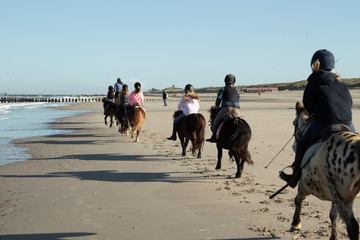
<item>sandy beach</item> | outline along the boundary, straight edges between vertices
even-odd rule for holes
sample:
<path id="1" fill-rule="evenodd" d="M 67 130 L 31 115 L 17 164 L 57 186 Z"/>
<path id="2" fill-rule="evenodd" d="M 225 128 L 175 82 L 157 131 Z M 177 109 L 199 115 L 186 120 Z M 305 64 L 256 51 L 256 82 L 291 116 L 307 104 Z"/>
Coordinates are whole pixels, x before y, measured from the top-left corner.
<path id="1" fill-rule="evenodd" d="M 33 158 L 27 161 L 0 166 L 0 239 L 52 240 L 69 239 L 77 240 L 88 239 L 94 240 L 137 239 L 220 239 L 224 240 L 283 239 L 329 239 L 331 229 L 329 216 L 330 202 L 321 201 L 312 196 L 305 199 L 302 217 L 302 230 L 298 232 L 289 232 L 294 210 L 294 199 L 297 189 L 288 188 L 272 200 L 268 197 L 285 184 L 278 177 L 278 171 L 293 162 L 292 141 L 284 148 L 292 135 L 296 101 L 302 100 L 302 92 L 276 92 L 278 93 L 248 94 L 241 95 L 241 114 L 253 130 L 249 149 L 254 162 L 253 166 L 245 165 L 242 177 L 235 180 L 236 165 L 229 162 L 228 156 L 224 151 L 223 170 L 215 170 L 217 152 L 215 144 L 205 143 L 201 159 L 196 159 L 189 151 L 186 157 L 182 157 L 180 143 L 166 140 L 171 133 L 173 114 L 179 99 L 169 99 L 168 106 L 164 107 L 160 98 L 150 96 L 144 104 L 147 115 L 140 137 L 140 143 L 136 143 L 129 136 L 121 135 L 115 127 L 104 126 L 102 103 L 75 103 L 66 108 L 81 110 L 92 110 L 92 112 L 61 119 L 54 124 L 53 128 L 68 129 L 72 133 L 16 140 L 17 146 L 24 147 Z M 360 91 L 352 91 L 354 103 L 353 122 L 356 129 L 360 129 Z M 200 111 L 208 121 L 209 117 L 208 109 L 214 104 L 215 94 L 201 96 Z M 346 229 L 341 221 L 339 227 L 339 239 L 347 239 Z M 357 199 L 354 205 L 355 216 L 360 218 L 360 205 Z M 264 168 L 282 148 L 283 150 L 268 168 Z M 206 138 L 210 137 L 210 129 L 207 125 Z"/>

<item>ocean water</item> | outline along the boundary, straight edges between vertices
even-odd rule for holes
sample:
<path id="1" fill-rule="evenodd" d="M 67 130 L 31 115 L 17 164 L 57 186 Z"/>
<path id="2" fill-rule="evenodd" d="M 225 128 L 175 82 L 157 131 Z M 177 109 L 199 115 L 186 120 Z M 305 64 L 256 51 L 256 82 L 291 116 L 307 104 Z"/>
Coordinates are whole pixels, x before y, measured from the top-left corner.
<path id="1" fill-rule="evenodd" d="M 50 124 L 57 119 L 72 116 L 87 111 L 59 110 L 51 107 L 64 106 L 69 103 L 0 103 L 0 165 L 3 165 L 20 161 L 28 160 L 32 157 L 25 152 L 27 149 L 15 147 L 16 146 L 10 142 L 16 139 L 51 135 L 56 134 L 69 132 L 68 130 L 50 129 Z"/>

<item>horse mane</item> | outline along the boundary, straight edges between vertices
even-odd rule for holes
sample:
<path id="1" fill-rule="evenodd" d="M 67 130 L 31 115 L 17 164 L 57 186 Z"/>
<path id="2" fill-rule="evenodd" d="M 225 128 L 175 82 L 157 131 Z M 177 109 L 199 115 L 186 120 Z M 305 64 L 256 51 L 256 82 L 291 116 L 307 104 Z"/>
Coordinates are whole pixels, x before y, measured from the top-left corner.
<path id="1" fill-rule="evenodd" d="M 173 117 L 174 119 L 178 116 L 184 112 L 182 110 L 178 110 L 174 112 Z"/>
<path id="2" fill-rule="evenodd" d="M 209 120 L 209 124 L 211 125 L 219 111 L 221 110 L 221 107 L 216 106 L 212 106 L 209 111 L 210 115 Z"/>

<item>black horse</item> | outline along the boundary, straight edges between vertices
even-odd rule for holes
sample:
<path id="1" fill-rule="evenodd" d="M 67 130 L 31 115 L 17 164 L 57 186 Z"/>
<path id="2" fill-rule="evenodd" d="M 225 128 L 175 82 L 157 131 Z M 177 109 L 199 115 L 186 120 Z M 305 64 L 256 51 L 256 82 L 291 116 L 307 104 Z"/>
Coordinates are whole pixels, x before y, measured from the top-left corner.
<path id="1" fill-rule="evenodd" d="M 235 159 L 237 166 L 237 171 L 235 177 L 240 179 L 245 162 L 252 166 L 253 163 L 250 152 L 248 150 L 248 145 L 251 138 L 251 131 L 250 127 L 246 121 L 243 118 L 230 116 L 224 118 L 218 129 L 219 131 L 218 138 L 216 143 L 218 151 L 218 161 L 215 169 L 221 169 L 222 149 L 226 149 L 230 151 L 228 153 L 231 159 Z M 221 108 L 213 106 L 210 110 L 210 117 L 209 122 L 211 126 L 217 114 Z"/>

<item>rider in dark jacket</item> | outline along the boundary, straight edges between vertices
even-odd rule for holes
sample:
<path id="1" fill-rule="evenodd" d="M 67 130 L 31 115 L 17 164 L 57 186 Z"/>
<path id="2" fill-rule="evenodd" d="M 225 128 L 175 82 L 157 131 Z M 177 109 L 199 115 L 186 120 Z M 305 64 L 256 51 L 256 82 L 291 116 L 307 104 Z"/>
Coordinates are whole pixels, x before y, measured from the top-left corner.
<path id="1" fill-rule="evenodd" d="M 233 74 L 226 75 L 224 80 L 225 84 L 225 87 L 219 89 L 215 103 L 216 106 L 219 107 L 221 103 L 221 109 L 216 116 L 211 126 L 212 134 L 211 138 L 205 140 L 211 142 L 216 142 L 216 133 L 219 126 L 221 122 L 225 116 L 230 114 L 239 117 L 240 115 L 240 94 L 238 90 L 234 86 L 236 79 Z"/>
<path id="2" fill-rule="evenodd" d="M 280 178 L 286 181 L 290 187 L 295 187 L 301 175 L 301 171 L 300 167 L 302 159 L 307 149 L 319 139 L 323 131 L 328 127 L 334 124 L 343 124 L 348 126 L 351 131 L 355 132 L 352 122 L 352 99 L 348 87 L 341 81 L 338 75 L 331 72 L 335 65 L 334 56 L 330 51 L 324 49 L 316 51 L 311 60 L 311 65 L 313 72 L 308 78 L 308 82 L 305 88 L 303 96 L 303 104 L 308 113 L 314 117 L 312 122 L 297 145 L 295 160 L 292 165 L 293 171 L 293 175 L 288 175 L 283 172 L 280 173 Z"/>

